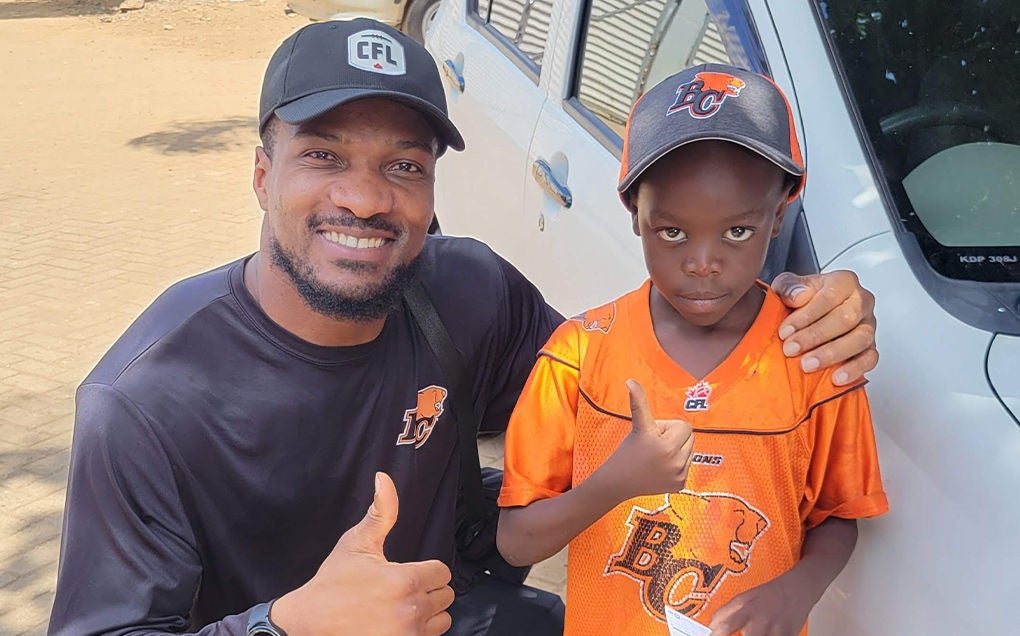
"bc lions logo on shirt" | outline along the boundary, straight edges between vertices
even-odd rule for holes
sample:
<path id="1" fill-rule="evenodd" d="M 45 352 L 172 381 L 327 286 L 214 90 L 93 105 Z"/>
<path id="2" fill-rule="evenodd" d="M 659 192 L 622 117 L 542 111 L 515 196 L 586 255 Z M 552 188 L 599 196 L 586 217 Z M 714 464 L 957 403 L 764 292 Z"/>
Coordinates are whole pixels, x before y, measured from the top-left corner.
<path id="1" fill-rule="evenodd" d="M 604 575 L 623 574 L 637 582 L 643 607 L 652 616 L 665 623 L 665 605 L 690 617 L 696 616 L 707 603 L 711 595 L 727 575 L 739 575 L 748 568 L 754 544 L 770 524 L 765 516 L 742 499 L 730 493 L 707 493 L 682 492 L 666 494 L 666 505 L 654 510 L 646 510 L 637 506 L 632 508 L 627 524 L 629 531 L 620 550 L 609 559 Z"/>
<path id="2" fill-rule="evenodd" d="M 406 410 L 404 414 L 405 428 L 396 441 L 397 445 L 413 445 L 418 448 L 425 444 L 444 410 L 444 403 L 448 393 L 447 389 L 436 385 L 431 385 L 417 392 L 417 403 L 414 408 Z"/>
<path id="3" fill-rule="evenodd" d="M 588 331 L 600 331 L 608 335 L 616 316 L 616 305 L 614 303 L 587 311 L 583 316 L 581 320 L 582 328 Z"/>

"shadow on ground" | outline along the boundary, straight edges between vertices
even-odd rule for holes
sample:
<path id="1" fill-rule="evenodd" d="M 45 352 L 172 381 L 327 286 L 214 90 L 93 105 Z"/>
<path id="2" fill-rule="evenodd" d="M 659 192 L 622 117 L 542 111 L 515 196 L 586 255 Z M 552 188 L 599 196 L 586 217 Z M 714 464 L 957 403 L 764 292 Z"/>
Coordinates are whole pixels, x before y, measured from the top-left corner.
<path id="1" fill-rule="evenodd" d="M 0 576 L 0 634 L 34 635 L 43 633 L 52 603 L 62 517 L 63 490 L 66 484 L 69 455 L 67 436 L 59 433 L 70 428 L 72 406 L 60 390 L 41 392 L 21 390 L 0 383 L 3 389 L 0 398 L 0 425 L 8 434 L 21 428 L 41 433 L 41 440 L 14 443 L 8 440 L 0 443 L 0 526 L 3 536 Z"/>
<path id="2" fill-rule="evenodd" d="M 5 529 L 10 533 L 4 540 L 6 549 L 14 552 L 5 559 L 0 581 L 4 596 L 18 599 L 18 607 L 3 607 L 4 610 L 17 610 L 0 614 L 0 634 L 42 634 L 46 624 L 25 624 L 25 616 L 48 618 L 52 605 L 56 566 L 54 560 L 58 550 L 62 519 L 62 511 L 55 506 L 42 507 L 29 504 L 5 519 Z M 53 498 L 52 493 L 61 490 L 66 483 L 67 449 L 55 448 L 20 450 L 6 450 L 0 453 L 0 466 L 18 466 L 19 471 L 0 477 L 0 487 L 17 491 L 29 490 L 40 493 L 41 498 Z"/>
<path id="3" fill-rule="evenodd" d="M 232 117 L 217 120 L 192 122 L 174 122 L 165 129 L 132 139 L 128 142 L 128 146 L 151 149 L 162 154 L 201 153 L 213 151 L 227 151 L 250 147 L 251 141 L 249 133 L 257 128 L 257 119 L 252 117 Z"/>
<path id="4" fill-rule="evenodd" d="M 46 18 L 87 15 L 98 15 L 115 13 L 122 0 L 37 0 L 31 1 L 17 0 L 13 2 L 0 1 L 0 20 L 34 18 Z"/>

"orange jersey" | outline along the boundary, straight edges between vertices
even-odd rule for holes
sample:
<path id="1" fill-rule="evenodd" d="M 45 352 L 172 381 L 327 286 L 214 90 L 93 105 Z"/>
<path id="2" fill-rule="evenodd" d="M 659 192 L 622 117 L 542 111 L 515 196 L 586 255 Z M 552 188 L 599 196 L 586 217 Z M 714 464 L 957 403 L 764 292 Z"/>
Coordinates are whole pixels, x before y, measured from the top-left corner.
<path id="1" fill-rule="evenodd" d="M 504 483 L 498 503 L 504 507 L 523 506 L 579 485 L 604 463 L 631 429 L 627 378 L 634 378 L 644 386 L 654 418 L 688 420 L 695 429 L 694 454 L 685 490 L 624 501 L 569 543 L 566 634 L 666 635 L 666 606 L 707 625 L 713 613 L 737 594 L 774 579 L 798 561 L 805 532 L 831 516 L 849 519 L 879 515 L 889 508 L 882 487 L 864 382 L 847 388 L 834 386 L 827 371 L 808 375 L 783 354 L 777 330 L 788 311 L 770 290 L 757 318 L 733 352 L 701 381 L 691 376 L 665 353 L 654 336 L 649 306 L 650 281 L 641 288 L 561 325 L 544 348 L 512 416 L 507 434 Z"/>

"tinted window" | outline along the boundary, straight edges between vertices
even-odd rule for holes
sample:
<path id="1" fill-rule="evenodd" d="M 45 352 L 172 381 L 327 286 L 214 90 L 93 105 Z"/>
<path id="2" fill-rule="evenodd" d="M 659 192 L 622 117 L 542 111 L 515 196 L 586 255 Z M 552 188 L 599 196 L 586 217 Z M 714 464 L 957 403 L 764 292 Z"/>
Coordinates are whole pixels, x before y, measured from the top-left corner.
<path id="1" fill-rule="evenodd" d="M 962 2 L 856 0 L 848 2 L 816 2 L 836 58 L 846 76 L 845 89 L 857 110 L 876 159 L 876 170 L 887 184 L 896 208 L 896 221 L 915 236 L 929 264 L 941 274 L 957 279 L 1002 282 L 1020 280 L 1020 36 L 1020 8 L 1015 0 L 990 0 Z"/>
<path id="2" fill-rule="evenodd" d="M 707 62 L 730 63 L 730 58 L 704 0 L 640 0 L 636 2 L 625 0 L 591 0 L 583 46 L 581 51 L 576 94 L 582 104 L 611 128 L 622 134 L 631 105 L 644 91 L 671 74 L 689 66 Z"/>
<path id="3" fill-rule="evenodd" d="M 492 28 L 517 48 L 525 57 L 536 65 L 541 66 L 551 19 L 552 0 L 478 0 L 477 7 L 478 16 Z"/>

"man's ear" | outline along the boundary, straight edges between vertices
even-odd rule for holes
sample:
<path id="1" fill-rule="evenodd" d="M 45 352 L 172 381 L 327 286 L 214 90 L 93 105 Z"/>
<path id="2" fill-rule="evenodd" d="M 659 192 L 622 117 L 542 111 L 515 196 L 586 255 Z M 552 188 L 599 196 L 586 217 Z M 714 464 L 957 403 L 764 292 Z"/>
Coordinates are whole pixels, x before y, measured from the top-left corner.
<path id="1" fill-rule="evenodd" d="M 269 199 L 266 187 L 266 183 L 271 166 L 271 161 L 269 156 L 263 147 L 260 146 L 255 148 L 255 163 L 253 177 L 253 188 L 262 210 L 268 211 L 268 203 Z"/>

